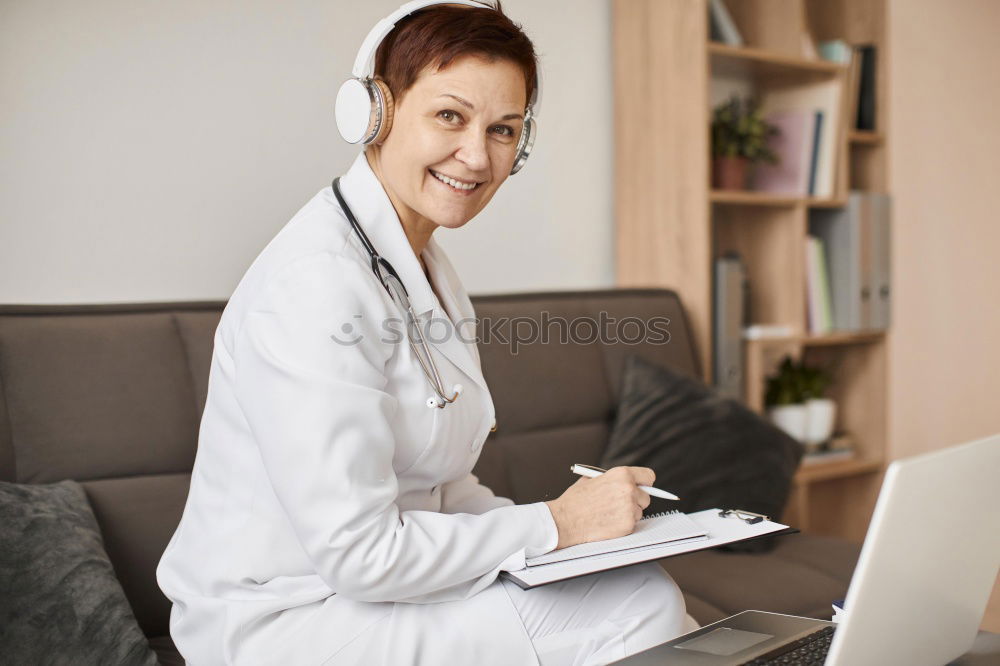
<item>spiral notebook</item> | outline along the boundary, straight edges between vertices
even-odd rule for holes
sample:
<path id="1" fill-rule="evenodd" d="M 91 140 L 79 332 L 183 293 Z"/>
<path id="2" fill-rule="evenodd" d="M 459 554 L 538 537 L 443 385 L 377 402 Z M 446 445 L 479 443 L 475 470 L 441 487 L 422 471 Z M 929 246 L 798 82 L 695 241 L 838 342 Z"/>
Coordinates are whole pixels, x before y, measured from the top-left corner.
<path id="1" fill-rule="evenodd" d="M 680 511 L 670 511 L 646 516 L 637 522 L 634 530 L 631 534 L 621 537 L 580 544 L 556 550 L 526 560 L 526 566 L 532 567 L 586 557 L 598 556 L 610 553 L 617 553 L 672 542 L 707 538 L 708 531 L 701 527 Z"/>

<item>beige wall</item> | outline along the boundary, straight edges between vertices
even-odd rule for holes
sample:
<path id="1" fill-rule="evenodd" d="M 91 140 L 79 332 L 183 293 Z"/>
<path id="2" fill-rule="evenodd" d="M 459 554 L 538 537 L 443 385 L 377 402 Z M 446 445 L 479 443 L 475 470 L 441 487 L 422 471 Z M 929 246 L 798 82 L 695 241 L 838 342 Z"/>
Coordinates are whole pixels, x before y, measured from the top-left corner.
<path id="1" fill-rule="evenodd" d="M 890 456 L 898 458 L 1000 432 L 1000 201 L 996 179 L 1000 142 L 997 112 L 1000 107 L 1000 46 L 995 30 L 1000 24 L 1000 3 L 993 0 L 894 0 L 890 4 L 891 93 L 890 120 L 890 188 L 894 198 L 894 317 L 890 348 Z M 1000 579 L 987 614 L 987 627 L 1000 633 Z"/>
<path id="2" fill-rule="evenodd" d="M 332 120 L 337 87 L 348 76 L 362 39 L 375 22 L 400 6 L 404 0 L 286 0 L 180 0 L 138 3 L 128 0 L 53 2 L 0 2 L 0 302 L 61 303 L 228 298 L 254 257 L 301 206 L 351 164 L 359 149 L 340 140 Z M 538 141 L 525 169 L 506 182 L 486 209 L 462 229 L 439 231 L 435 237 L 446 249 L 472 293 L 613 286 L 611 43 L 608 0 L 504 0 L 505 10 L 535 41 L 544 78 Z"/>

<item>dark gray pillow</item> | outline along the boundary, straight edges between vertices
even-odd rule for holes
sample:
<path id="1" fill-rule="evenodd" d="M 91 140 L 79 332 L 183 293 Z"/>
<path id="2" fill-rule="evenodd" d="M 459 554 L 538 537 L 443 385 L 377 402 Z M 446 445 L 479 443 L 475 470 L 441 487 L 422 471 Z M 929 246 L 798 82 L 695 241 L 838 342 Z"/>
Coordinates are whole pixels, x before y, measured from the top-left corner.
<path id="1" fill-rule="evenodd" d="M 97 523 L 82 487 L 72 480 L 52 484 L 17 484 L 0 482 L 0 652 L 0 662 L 12 664 L 111 664 L 156 666 L 157 660 L 136 620 L 105 551 Z"/>
<path id="2" fill-rule="evenodd" d="M 635 355 L 626 358 L 616 419 L 600 466 L 607 468 L 621 465 L 650 467 L 657 473 L 656 485 L 680 496 L 680 502 L 654 499 L 650 508 L 656 510 L 677 508 L 687 513 L 710 508 L 737 508 L 764 514 L 779 521 L 789 494 L 791 481 L 802 455 L 802 448 L 794 439 L 737 401 L 720 397 L 702 382 L 679 374 Z M 733 544 L 729 549 L 751 551 L 768 549 L 771 539 Z"/>

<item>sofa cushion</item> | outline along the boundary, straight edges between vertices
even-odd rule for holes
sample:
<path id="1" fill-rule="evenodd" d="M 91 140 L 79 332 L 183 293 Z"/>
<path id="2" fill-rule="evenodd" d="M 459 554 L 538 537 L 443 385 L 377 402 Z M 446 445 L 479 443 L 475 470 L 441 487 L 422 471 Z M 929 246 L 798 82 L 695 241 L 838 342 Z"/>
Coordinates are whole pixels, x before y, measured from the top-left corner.
<path id="1" fill-rule="evenodd" d="M 0 366 L 6 410 L 7 428 L 0 437 L 10 438 L 16 458 L 15 466 L 17 482 L 46 483 L 68 478 L 79 480 L 156 473 L 190 471 L 193 463 L 199 416 L 190 367 L 174 317 L 169 311 L 127 314 L 105 313 L 0 317 Z"/>
<path id="2" fill-rule="evenodd" d="M 740 508 L 765 514 L 778 520 L 787 499 L 792 478 L 802 453 L 800 444 L 738 402 L 720 397 L 698 380 L 684 376 L 632 354 L 627 359 L 618 411 L 601 465 L 608 468 L 619 465 L 649 466 L 657 473 L 657 486 L 676 493 L 682 499 L 670 506 L 688 512 L 711 508 Z M 765 545 L 764 540 L 746 542 L 742 548 L 756 550 Z"/>
<path id="3" fill-rule="evenodd" d="M 190 474 L 184 473 L 89 481 L 82 483 L 102 532 L 105 547 L 141 628 L 149 636 L 168 633 L 170 602 L 158 587 L 155 575 L 157 564 L 181 518 L 190 482 Z"/>
<path id="4" fill-rule="evenodd" d="M 69 480 L 53 484 L 29 485 L 0 482 L 0 590 L 0 643 L 3 647 L 3 662 L 15 664 L 58 663 L 100 664 L 157 664 L 157 659 L 138 625 L 105 551 L 97 523 L 81 485 Z"/>

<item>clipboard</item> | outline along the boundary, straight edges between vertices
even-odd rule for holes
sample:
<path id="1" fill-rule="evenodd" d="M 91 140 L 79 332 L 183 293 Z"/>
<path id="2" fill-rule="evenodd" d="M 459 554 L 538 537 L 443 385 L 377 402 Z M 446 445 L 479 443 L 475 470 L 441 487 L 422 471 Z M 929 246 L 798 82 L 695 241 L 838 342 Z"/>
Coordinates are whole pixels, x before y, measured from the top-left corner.
<path id="1" fill-rule="evenodd" d="M 686 515 L 708 531 L 708 537 L 696 540 L 658 544 L 642 548 L 587 557 L 524 568 L 516 571 L 503 571 L 500 575 L 526 590 L 564 580 L 630 565 L 712 548 L 735 542 L 776 535 L 798 533 L 798 529 L 772 521 L 760 516 L 760 520 L 747 520 L 747 514 L 752 518 L 758 515 L 736 510 L 726 512 L 715 507 Z"/>

